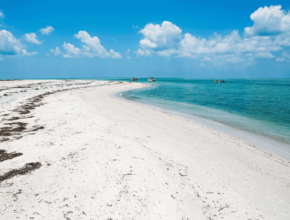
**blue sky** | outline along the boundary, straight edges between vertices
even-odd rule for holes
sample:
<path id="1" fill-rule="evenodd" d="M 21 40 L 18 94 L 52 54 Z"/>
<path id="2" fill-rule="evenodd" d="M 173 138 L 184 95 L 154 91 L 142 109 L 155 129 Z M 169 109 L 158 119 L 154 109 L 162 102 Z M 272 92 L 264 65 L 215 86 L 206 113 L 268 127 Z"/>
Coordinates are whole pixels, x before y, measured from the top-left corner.
<path id="1" fill-rule="evenodd" d="M 44 78 L 129 77 L 133 76 L 142 77 L 154 76 L 159 77 L 229 77 L 233 78 L 256 77 L 281 77 L 290 78 L 290 1 L 200 1 L 179 0 L 155 1 L 82 1 L 42 1 L 30 0 L 24 1 L 10 0 L 0 3 L 0 78 Z"/>

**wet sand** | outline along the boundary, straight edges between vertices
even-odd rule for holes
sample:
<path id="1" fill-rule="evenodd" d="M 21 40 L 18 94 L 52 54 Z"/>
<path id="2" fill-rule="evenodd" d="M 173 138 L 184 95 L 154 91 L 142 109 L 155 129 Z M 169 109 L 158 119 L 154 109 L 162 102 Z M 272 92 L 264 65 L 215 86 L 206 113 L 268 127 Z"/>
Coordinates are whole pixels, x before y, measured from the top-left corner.
<path id="1" fill-rule="evenodd" d="M 0 150 L 0 207 L 1 219 L 116 219 L 273 219 L 290 219 L 290 165 L 289 161 L 260 149 L 239 139 L 199 124 L 191 120 L 143 105 L 115 97 L 114 93 L 129 89 L 140 88 L 146 85 L 137 83 L 101 82 L 77 81 L 58 81 L 58 89 L 47 90 L 48 85 L 43 84 L 38 93 L 16 106 L 1 112 Z M 57 82 L 46 81 L 51 85 Z"/>

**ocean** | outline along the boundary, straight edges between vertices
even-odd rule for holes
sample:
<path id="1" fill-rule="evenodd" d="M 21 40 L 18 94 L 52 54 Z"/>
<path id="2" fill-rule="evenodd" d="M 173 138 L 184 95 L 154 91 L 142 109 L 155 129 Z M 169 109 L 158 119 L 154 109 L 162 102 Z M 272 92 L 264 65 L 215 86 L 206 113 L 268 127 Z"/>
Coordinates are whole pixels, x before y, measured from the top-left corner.
<path id="1" fill-rule="evenodd" d="M 224 79 L 227 83 L 214 83 L 214 79 L 191 79 L 169 78 L 156 78 L 156 82 L 148 82 L 149 86 L 142 89 L 127 91 L 120 94 L 123 98 L 151 105 L 173 113 L 189 117 L 198 122 L 246 140 L 255 145 L 260 145 L 268 150 L 278 153 L 285 158 L 290 158 L 290 79 Z M 138 82 L 147 82 L 147 79 L 139 79 Z M 112 80 L 125 80 L 123 79 L 109 79 Z"/>

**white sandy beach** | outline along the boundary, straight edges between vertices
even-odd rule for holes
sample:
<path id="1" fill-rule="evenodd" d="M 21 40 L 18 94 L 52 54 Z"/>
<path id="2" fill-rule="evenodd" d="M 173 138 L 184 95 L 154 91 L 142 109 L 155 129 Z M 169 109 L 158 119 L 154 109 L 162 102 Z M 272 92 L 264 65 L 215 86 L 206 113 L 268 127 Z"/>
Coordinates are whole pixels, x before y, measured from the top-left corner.
<path id="1" fill-rule="evenodd" d="M 20 169 L 28 163 L 39 162 L 41 166 L 25 175 L 15 175 L 0 182 L 0 220 L 25 219 L 64 219 L 68 220 L 83 219 L 126 220 L 131 219 L 202 220 L 225 219 L 229 220 L 240 219 L 261 219 L 290 220 L 290 162 L 282 158 L 255 147 L 241 140 L 199 124 L 189 119 L 163 112 L 147 106 L 115 97 L 113 94 L 124 90 L 140 88 L 146 85 L 137 83 L 76 81 L 71 82 L 59 81 L 46 81 L 39 85 L 36 96 L 51 91 L 60 91 L 45 95 L 40 101 L 34 100 L 40 105 L 22 114 L 24 110 L 13 111 L 9 108 L 1 113 L 1 128 L 19 125 L 6 123 L 26 122 L 22 131 L 11 131 L 9 136 L 3 133 L 0 148 L 8 153 L 15 152 L 24 154 L 0 162 L 0 176 L 4 176 L 10 171 Z M 40 82 L 12 81 L 7 84 L 4 80 L 0 85 L 10 87 Z M 47 88 L 57 84 L 54 90 Z M 33 97 L 32 92 L 27 98 Z"/>

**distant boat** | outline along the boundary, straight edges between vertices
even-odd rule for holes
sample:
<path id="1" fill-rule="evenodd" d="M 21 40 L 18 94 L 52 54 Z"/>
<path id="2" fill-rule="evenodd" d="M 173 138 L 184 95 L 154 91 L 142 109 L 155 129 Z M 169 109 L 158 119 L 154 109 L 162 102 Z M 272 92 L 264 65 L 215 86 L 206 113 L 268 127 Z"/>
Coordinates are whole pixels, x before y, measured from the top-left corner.
<path id="1" fill-rule="evenodd" d="M 148 82 L 154 82 L 155 81 L 154 77 L 150 77 L 148 80 Z"/>
<path id="2" fill-rule="evenodd" d="M 224 80 L 218 81 L 220 80 L 215 80 L 214 83 L 225 83 L 225 81 Z"/>

